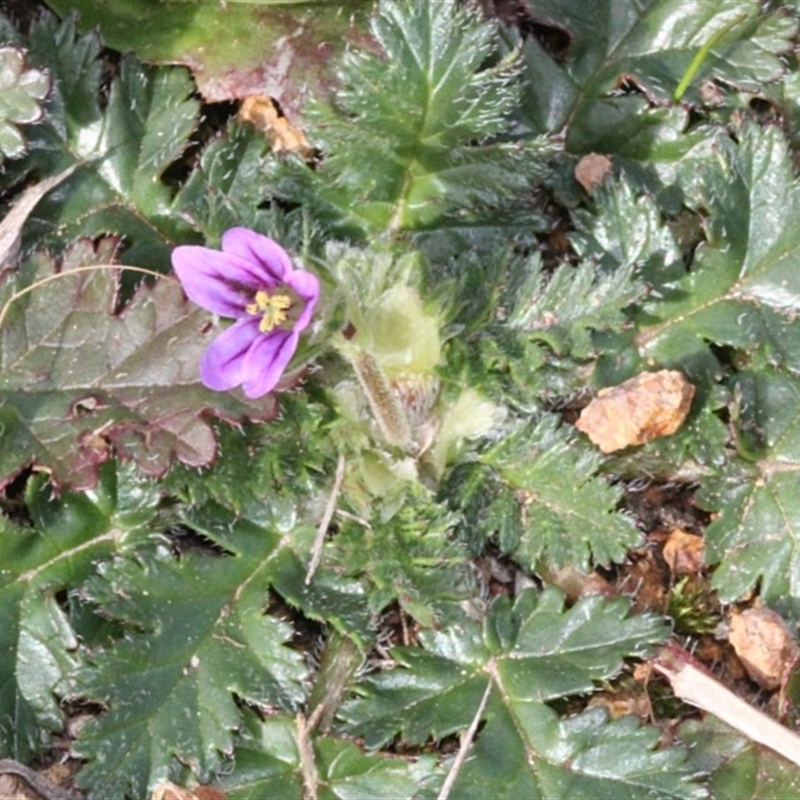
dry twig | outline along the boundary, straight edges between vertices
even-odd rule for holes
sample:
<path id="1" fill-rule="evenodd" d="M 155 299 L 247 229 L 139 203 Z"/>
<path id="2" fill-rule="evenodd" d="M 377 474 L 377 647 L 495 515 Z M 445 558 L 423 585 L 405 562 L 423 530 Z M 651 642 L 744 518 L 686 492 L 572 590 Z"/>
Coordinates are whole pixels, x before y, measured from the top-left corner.
<path id="1" fill-rule="evenodd" d="M 324 542 L 331 520 L 335 512 L 337 503 L 344 477 L 346 464 L 344 456 L 340 454 L 338 461 L 332 489 L 322 518 L 319 524 L 312 551 L 312 555 L 305 579 L 306 586 L 310 583 L 321 559 Z"/>
<path id="2" fill-rule="evenodd" d="M 489 698 L 493 684 L 491 679 L 487 684 L 484 694 L 468 729 L 461 737 L 459 749 L 438 795 L 436 800 L 448 800 L 452 788 L 467 757 L 470 748 L 472 744 Z"/>
<path id="3" fill-rule="evenodd" d="M 654 668 L 668 679 L 676 696 L 690 704 L 712 714 L 753 741 L 766 746 L 800 766 L 800 736 L 751 706 L 721 684 L 703 668 L 695 664 L 691 655 L 675 644 L 660 651 L 653 663 Z"/>

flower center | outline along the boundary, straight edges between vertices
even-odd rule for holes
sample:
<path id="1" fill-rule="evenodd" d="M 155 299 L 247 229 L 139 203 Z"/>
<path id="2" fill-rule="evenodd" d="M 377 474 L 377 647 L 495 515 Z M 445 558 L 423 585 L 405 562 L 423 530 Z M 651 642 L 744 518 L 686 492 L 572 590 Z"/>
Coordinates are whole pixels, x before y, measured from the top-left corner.
<path id="1" fill-rule="evenodd" d="M 247 305 L 245 309 L 248 314 L 262 316 L 258 329 L 263 333 L 268 333 L 287 320 L 287 312 L 292 304 L 291 298 L 286 294 L 277 293 L 273 295 L 264 290 L 258 290 L 255 295 L 254 302 Z"/>

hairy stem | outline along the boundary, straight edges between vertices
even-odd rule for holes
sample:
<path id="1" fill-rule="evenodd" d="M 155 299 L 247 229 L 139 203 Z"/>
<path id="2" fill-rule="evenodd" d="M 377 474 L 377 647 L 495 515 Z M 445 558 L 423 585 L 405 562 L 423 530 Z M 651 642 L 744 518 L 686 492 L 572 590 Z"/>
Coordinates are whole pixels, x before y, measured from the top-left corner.
<path id="1" fill-rule="evenodd" d="M 324 732 L 330 728 L 339 705 L 363 659 L 362 655 L 351 638 L 333 631 L 327 642 L 321 658 L 315 682 L 309 698 L 309 706 L 313 716 L 320 712 L 319 723 L 320 729 Z"/>

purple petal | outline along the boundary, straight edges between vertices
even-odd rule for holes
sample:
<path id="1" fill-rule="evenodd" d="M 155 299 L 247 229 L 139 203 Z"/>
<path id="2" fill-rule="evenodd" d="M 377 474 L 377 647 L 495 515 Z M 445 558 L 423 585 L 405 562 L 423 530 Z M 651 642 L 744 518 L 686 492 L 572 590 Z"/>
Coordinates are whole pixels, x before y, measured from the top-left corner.
<path id="1" fill-rule="evenodd" d="M 313 274 L 304 270 L 293 270 L 291 274 L 286 278 L 286 284 L 292 288 L 303 300 L 315 302 L 319 295 L 320 291 L 320 286 L 318 278 Z"/>
<path id="2" fill-rule="evenodd" d="M 241 317 L 246 314 L 245 307 L 251 301 L 256 290 L 265 288 L 257 266 L 251 264 L 237 256 L 198 246 L 179 246 L 172 253 L 173 267 L 187 296 L 196 304 L 214 313 L 227 317 Z"/>
<path id="3" fill-rule="evenodd" d="M 256 269 L 260 268 L 261 279 L 266 282 L 268 286 L 283 282 L 292 271 L 292 266 L 288 255 L 284 249 L 272 239 L 245 228 L 231 228 L 222 235 L 222 248 L 225 253 L 237 256 L 251 263 Z"/>
<path id="4" fill-rule="evenodd" d="M 259 320 L 253 317 L 240 320 L 220 334 L 209 346 L 204 354 L 200 364 L 200 373 L 202 381 L 208 388 L 218 391 L 229 390 L 241 384 L 245 378 L 244 366 L 247 354 L 257 339 L 261 336 L 258 328 Z"/>
<path id="5" fill-rule="evenodd" d="M 305 303 L 303 308 L 293 327 L 295 331 L 300 332 L 308 326 L 316 306 L 320 291 L 319 279 L 311 273 L 301 270 L 296 270 L 287 278 L 287 283 Z"/>
<path id="6" fill-rule="evenodd" d="M 298 345 L 299 335 L 293 331 L 281 331 L 272 334 L 260 336 L 246 354 L 242 370 L 243 376 L 243 387 L 245 395 L 250 398 L 258 398 L 272 390 L 279 380 L 285 368 L 291 359 Z"/>

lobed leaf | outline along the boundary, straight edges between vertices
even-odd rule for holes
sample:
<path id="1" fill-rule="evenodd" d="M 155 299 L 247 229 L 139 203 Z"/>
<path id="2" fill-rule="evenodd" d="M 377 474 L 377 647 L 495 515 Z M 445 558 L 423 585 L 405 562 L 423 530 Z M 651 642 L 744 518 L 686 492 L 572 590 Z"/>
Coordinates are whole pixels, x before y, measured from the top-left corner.
<path id="1" fill-rule="evenodd" d="M 271 419 L 277 411 L 274 397 L 251 402 L 234 393 L 213 393 L 200 383 L 197 365 L 208 339 L 208 314 L 188 304 L 175 281 L 163 279 L 151 287 L 142 284 L 120 314 L 115 314 L 119 282 L 108 269 L 83 271 L 78 268 L 111 261 L 115 242 L 104 239 L 96 248 L 84 240 L 66 254 L 59 273 L 55 264 L 42 254 L 33 257 L 19 273 L 8 275 L 0 288 L 0 300 L 9 301 L 13 294 L 58 274 L 65 276 L 41 285 L 13 302 L 0 333 L 0 444 L 0 481 L 6 483 L 26 465 L 46 467 L 59 487 L 90 488 L 97 479 L 98 466 L 109 458 L 112 450 L 123 459 L 133 459 L 147 475 L 159 475 L 165 472 L 173 455 L 186 464 L 203 467 L 215 458 L 215 439 L 206 414 L 213 414 L 231 420 L 239 418 Z"/>
<path id="2" fill-rule="evenodd" d="M 625 600 L 606 601 L 597 597 L 582 600 L 569 610 L 564 610 L 564 598 L 558 590 L 549 589 L 538 596 L 530 592 L 521 595 L 512 609 L 498 600 L 482 626 L 466 619 L 453 626 L 420 634 L 425 648 L 397 648 L 392 652 L 403 667 L 375 675 L 357 689 L 361 697 L 347 704 L 341 712 L 349 730 L 365 737 L 368 746 L 376 747 L 400 732 L 409 742 L 418 743 L 433 735 L 437 740 L 468 726 L 489 681 L 495 681 L 505 703 L 532 700 L 539 702 L 593 689 L 593 682 L 617 674 L 624 656 L 643 654 L 648 646 L 663 637 L 665 631 L 657 619 L 646 615 L 626 619 L 630 604 Z"/>
<path id="3" fill-rule="evenodd" d="M 565 611 L 563 596 L 554 589 L 539 594 L 524 592 L 513 607 L 498 600 L 485 618 L 483 630 L 472 620 L 421 635 L 424 648 L 398 648 L 393 652 L 400 666 L 369 677 L 358 689 L 360 697 L 342 707 L 346 730 L 364 737 L 368 746 L 380 746 L 399 732 L 408 743 L 419 743 L 431 736 L 438 739 L 468 728 L 488 688 L 489 698 L 483 717 L 484 724 L 453 789 L 459 797 L 637 797 L 642 790 L 655 797 L 705 797 L 701 788 L 688 782 L 691 772 L 680 749 L 656 750 L 658 732 L 641 727 L 632 720 L 606 721 L 603 712 L 591 712 L 562 721 L 543 701 L 592 689 L 594 682 L 618 673 L 623 656 L 643 654 L 648 646 L 665 635 L 660 622 L 651 616 L 627 617 L 629 601 L 587 598 Z"/>
<path id="4" fill-rule="evenodd" d="M 250 509 L 250 516 L 240 514 L 214 503 L 206 503 L 181 513 L 182 520 L 218 546 L 230 552 L 244 554 L 260 548 L 264 525 L 281 530 L 292 529 L 294 548 L 284 547 L 274 554 L 270 568 L 273 589 L 288 603 L 299 610 L 309 619 L 326 623 L 342 633 L 356 639 L 361 647 L 366 648 L 372 639 L 372 616 L 362 581 L 331 570 L 321 570 L 309 585 L 305 581 L 307 567 L 294 551 L 303 548 L 304 554 L 312 548 L 313 530 L 296 525 L 298 509 L 287 505 L 281 497 L 270 496 L 268 503 L 262 496 L 260 514 Z"/>
<path id="5" fill-rule="evenodd" d="M 597 4 L 588 9 L 581 0 L 544 0 L 536 3 L 536 19 L 559 42 L 550 52 L 533 36 L 523 43 L 523 59 L 529 87 L 521 103 L 525 119 L 536 132 L 558 132 L 566 128 L 566 150 L 577 153 L 596 152 L 617 153 L 643 160 L 677 159 L 694 138 L 683 134 L 688 120 L 686 108 L 668 106 L 680 88 L 694 100 L 699 97 L 697 88 L 704 78 L 717 78 L 757 92 L 763 83 L 777 80 L 786 70 L 779 56 L 787 52 L 797 24 L 788 14 L 760 13 L 759 4 L 748 0 L 725 0 L 712 6 L 699 0 L 677 3 L 631 0 Z"/>
<path id="6" fill-rule="evenodd" d="M 615 510 L 621 498 L 621 489 L 612 486 L 598 474 L 603 459 L 596 450 L 584 444 L 570 428 L 559 425 L 556 415 L 543 415 L 533 427 L 520 427 L 484 453 L 480 460 L 493 468 L 517 497 L 522 531 L 518 540 L 512 538 L 499 542 L 505 551 L 512 553 L 523 563 L 532 567 L 541 559 L 553 565 L 571 564 L 582 570 L 588 569 L 591 562 L 606 564 L 623 559 L 625 553 L 639 541 L 639 535 L 631 519 Z M 563 479 L 564 473 L 572 476 L 568 482 Z"/>
<path id="7" fill-rule="evenodd" d="M 550 709 L 533 702 L 520 702 L 511 713 L 504 707 L 488 709 L 492 717 L 494 737 L 480 736 L 473 747 L 472 756 L 460 774 L 453 790 L 457 796 L 477 800 L 487 797 L 523 797 L 572 800 L 636 800 L 643 796 L 667 800 L 682 798 L 696 800 L 710 796 L 700 784 L 693 782 L 696 773 L 684 748 L 658 749 L 659 731 L 642 725 L 631 716 L 609 721 L 604 711 L 597 709 L 560 720 Z"/>
<path id="8" fill-rule="evenodd" d="M 61 732 L 64 722 L 59 698 L 75 695 L 75 672 L 84 662 L 84 654 L 79 648 L 79 635 L 84 642 L 92 638 L 90 627 L 83 624 L 78 613 L 60 599 L 60 592 L 74 588 L 90 576 L 96 563 L 136 541 L 142 530 L 148 531 L 155 509 L 151 492 L 140 482 L 106 468 L 92 499 L 84 494 L 67 494 L 55 500 L 43 475 L 29 479 L 27 489 L 27 508 L 35 528 L 19 528 L 4 516 L 0 518 L 0 610 L 4 623 L 0 633 L 0 751 L 26 761 L 45 744 L 40 731 Z"/>
<path id="9" fill-rule="evenodd" d="M 800 327 L 796 322 L 800 292 L 797 264 L 800 257 L 800 237 L 793 221 L 800 210 L 800 192 L 794 178 L 784 137 L 778 128 L 759 129 L 749 126 L 742 131 L 740 146 L 722 139 L 720 158 L 694 170 L 692 203 L 707 212 L 705 245 L 698 247 L 690 273 L 672 284 L 670 295 L 644 303 L 645 316 L 636 340 L 641 356 L 663 364 L 684 364 L 690 376 L 707 377 L 719 369 L 707 343 L 712 342 L 751 352 L 762 347 L 774 361 L 796 372 L 800 367 Z"/>
<path id="10" fill-rule="evenodd" d="M 744 407 L 736 424 L 740 458 L 735 458 L 702 486 L 699 501 L 720 514 L 706 529 L 706 561 L 718 565 L 711 580 L 723 602 L 732 602 L 760 584 L 760 595 L 767 604 L 800 597 L 800 506 L 797 501 L 796 478 L 800 465 L 800 380 L 781 371 L 764 367 L 760 372 L 739 374 L 734 383 Z"/>
<path id="11" fill-rule="evenodd" d="M 493 51 L 494 29 L 452 3 L 415 3 L 410 5 L 384 0 L 371 28 L 382 51 L 381 57 L 365 51 L 347 54 L 333 108 L 319 107 L 309 116 L 316 126 L 314 134 L 326 157 L 318 170 L 298 166 L 286 172 L 279 190 L 291 198 L 307 203 L 326 224 L 351 232 L 376 233 L 388 230 L 415 230 L 442 225 L 443 217 L 463 226 L 476 208 L 509 207 L 509 194 L 517 196 L 528 188 L 532 174 L 543 174 L 543 159 L 551 148 L 542 142 L 516 143 L 495 141 L 506 129 L 506 118 L 517 99 L 516 68 L 512 58 L 487 69 L 481 67 Z"/>
<path id="12" fill-rule="evenodd" d="M 642 537 L 620 507 L 623 492 L 601 472 L 701 480 L 698 501 L 715 514 L 704 538 L 720 598 L 731 601 L 758 587 L 766 602 L 797 605 L 798 467 L 797 188 L 787 144 L 777 127 L 759 130 L 730 121 L 730 109 L 758 94 L 796 124 L 792 81 L 770 88 L 786 72 L 797 16 L 753 0 L 679 3 L 633 0 L 604 3 L 537 1 L 519 9 L 531 24 L 519 55 L 497 58 L 497 29 L 458 3 L 382 2 L 373 24 L 374 43 L 344 57 L 341 91 L 312 114 L 321 151 L 313 166 L 265 159 L 265 143 L 237 124 L 184 161 L 186 147 L 204 133 L 187 71 L 146 67 L 125 56 L 115 77 L 102 81 L 99 40 L 45 15 L 27 37 L 32 65 L 54 76 L 44 121 L 27 131 L 31 149 L 0 175 L 9 203 L 26 181 L 65 176 L 25 222 L 24 247 L 89 235 L 58 259 L 38 253 L 0 280 L 0 350 L 0 486 L 34 465 L 24 505 L 31 529 L 0 520 L 0 706 L 0 748 L 27 759 L 61 726 L 64 696 L 96 700 L 107 709 L 81 733 L 74 751 L 90 761 L 81 778 L 94 797 L 144 795 L 167 776 L 206 780 L 236 764 L 221 780 L 230 797 L 430 797 L 440 790 L 445 765 L 364 752 L 362 746 L 418 749 L 478 726 L 451 797 L 699 798 L 705 794 L 690 778 L 705 768 L 722 796 L 738 781 L 750 796 L 793 785 L 773 763 L 712 740 L 689 758 L 682 748 L 659 747 L 656 729 L 594 711 L 561 717 L 548 703 L 568 708 L 668 634 L 661 620 L 631 615 L 628 599 L 583 598 L 569 608 L 554 589 L 497 599 L 486 614 L 469 553 L 510 556 L 523 574 L 620 561 Z M 198 385 L 196 364 L 211 327 L 168 280 L 136 288 L 110 271 L 77 269 L 114 260 L 114 231 L 129 249 L 125 261 L 164 270 L 172 243 L 217 237 L 235 223 L 280 233 L 314 259 L 330 235 L 386 240 L 348 253 L 333 242 L 321 258 L 332 300 L 312 334 L 317 344 L 337 330 L 344 341 L 379 330 L 386 351 L 403 351 L 396 327 L 376 302 L 430 264 L 421 335 L 436 369 L 436 416 L 463 432 L 463 405 L 442 412 L 459 390 L 512 408 L 520 419 L 479 450 L 465 443 L 442 486 L 425 459 L 377 449 L 335 355 L 321 359 L 318 379 L 288 401 L 275 425 L 226 428 L 209 420 L 274 420 L 277 406 L 209 392 Z M 698 385 L 696 413 L 676 436 L 615 459 L 603 459 L 551 411 L 591 378 L 595 384 L 619 383 L 645 361 L 682 368 Z M 569 187 L 571 156 L 551 171 L 543 161 L 560 144 L 514 140 L 521 119 L 530 132 L 557 134 L 570 152 L 608 149 L 627 177 L 591 193 L 596 215 L 569 209 L 587 200 Z M 308 675 L 289 639 L 312 665 L 323 636 L 347 642 L 348 664 L 334 664 L 336 647 L 326 648 L 307 706 L 325 708 L 324 735 L 302 730 Z M 227 11 L 186 2 L 163 18 L 187 20 L 187 38 L 199 42 L 198 20 L 221 19 Z M 562 225 L 541 238 L 543 214 L 572 214 L 577 266 L 569 265 Z M 330 521 L 314 581 L 306 582 L 306 563 L 327 500 Z M 404 642 L 389 670 L 382 627 L 400 609 Z M 531 216 L 533 180 L 545 174 L 556 203 Z M 326 734 L 343 692 L 359 694 L 340 711 L 348 741 Z M 723 83 L 742 96 L 713 110 L 704 96 Z M 361 651 L 382 659 L 380 674 L 355 675 Z M 179 524 L 164 537 L 156 524 L 162 504 Z M 289 36 L 261 59 L 286 58 L 296 40 Z M 139 0 L 122 0 L 112 24 L 121 25 Z M 397 234 L 407 246 L 421 250 L 395 259 Z M 314 28 L 304 2 L 296 31 Z M 267 613 L 272 597 L 294 626 Z M 439 348 L 446 304 L 453 324 Z M 152 32 L 151 8 L 134 39 Z M 330 484 L 340 450 L 342 487 Z M 137 471 L 162 477 L 162 483 L 131 478 Z M 657 209 L 682 214 L 665 225 Z M 408 395 L 423 410 L 425 395 Z"/>
<path id="13" fill-rule="evenodd" d="M 91 761 L 79 778 L 92 797 L 124 796 L 128 792 L 140 797 L 159 780 L 167 778 L 178 762 L 190 765 L 195 773 L 204 777 L 220 766 L 222 757 L 233 752 L 233 731 L 239 727 L 241 712 L 235 698 L 254 705 L 296 710 L 304 695 L 300 686 L 306 672 L 299 655 L 285 646 L 291 634 L 290 627 L 263 612 L 269 581 L 269 565 L 279 538 L 262 530 L 258 554 L 209 558 L 186 556 L 180 562 L 158 552 L 102 565 L 99 576 L 87 584 L 86 597 L 99 604 L 103 612 L 125 622 L 134 631 L 94 657 L 92 668 L 80 677 L 79 691 L 106 704 L 110 710 L 83 730 L 75 751 Z"/>

